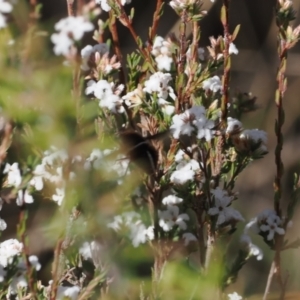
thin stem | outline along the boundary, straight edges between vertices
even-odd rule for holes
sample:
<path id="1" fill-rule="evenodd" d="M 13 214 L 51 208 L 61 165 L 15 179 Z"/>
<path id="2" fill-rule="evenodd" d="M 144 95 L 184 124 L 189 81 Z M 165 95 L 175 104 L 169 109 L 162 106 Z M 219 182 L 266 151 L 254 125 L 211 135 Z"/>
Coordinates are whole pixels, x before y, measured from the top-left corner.
<path id="1" fill-rule="evenodd" d="M 189 107 L 193 106 L 192 105 L 191 100 L 192 99 L 190 96 L 192 92 L 192 86 L 194 82 L 194 81 L 196 66 L 198 62 L 198 45 L 200 37 L 200 26 L 197 21 L 193 21 L 193 38 L 191 46 L 191 58 L 189 63 L 190 65 L 190 71 L 188 81 L 186 86 L 186 90 L 185 92 L 186 96 L 185 98 L 189 100 Z"/>
<path id="2" fill-rule="evenodd" d="M 266 300 L 269 293 L 273 277 L 275 270 L 275 262 L 273 259 L 269 273 L 267 282 L 263 298 L 262 300 Z"/>
<path id="3" fill-rule="evenodd" d="M 116 54 L 120 63 L 121 63 L 121 66 L 119 74 L 119 82 L 125 84 L 125 75 L 122 60 L 123 62 L 123 57 L 120 45 L 118 32 L 117 29 L 116 22 L 116 18 L 111 10 L 109 13 L 109 20 L 110 18 L 109 27 L 110 31 L 112 35 L 112 39 L 113 43 L 114 51 Z"/>
<path id="4" fill-rule="evenodd" d="M 68 16 L 75 16 L 74 5 L 74 0 L 66 0 L 67 4 Z"/>
<path id="5" fill-rule="evenodd" d="M 26 269 L 26 273 L 28 282 L 28 286 L 31 294 L 31 298 L 34 299 L 38 299 L 36 294 L 35 279 L 33 275 L 33 268 L 29 260 L 29 250 L 27 245 L 26 236 L 26 229 L 25 231 L 27 216 L 27 210 L 26 205 L 24 199 L 24 191 L 23 193 L 23 202 L 20 209 L 21 209 L 19 217 L 18 230 L 20 235 L 20 239 L 23 245 L 23 256 L 25 261 Z"/>
<path id="6" fill-rule="evenodd" d="M 160 12 L 162 8 L 163 4 L 163 0 L 157 0 L 156 4 L 156 8 L 153 16 L 153 20 L 152 25 L 150 29 L 149 39 L 148 42 L 149 42 L 148 47 L 152 46 L 154 38 L 156 34 L 159 22 L 160 16 Z"/>
<path id="7" fill-rule="evenodd" d="M 187 16 L 187 12 L 184 10 L 181 15 L 180 34 L 180 47 L 177 64 L 178 80 L 178 89 L 177 87 L 178 92 L 176 104 L 176 112 L 179 113 L 183 110 L 186 108 L 184 108 L 183 97 L 183 88 L 185 84 L 183 79 L 184 73 L 184 69 L 186 61 L 186 38 Z"/>
<path id="8" fill-rule="evenodd" d="M 64 239 L 60 239 L 57 243 L 54 254 L 54 259 L 52 267 L 52 275 L 53 281 L 51 287 L 50 296 L 50 300 L 55 300 L 56 298 L 57 291 L 60 275 L 60 266 L 61 258 L 60 260 L 62 250 L 62 246 L 64 241 Z"/>
<path id="9" fill-rule="evenodd" d="M 230 70 L 230 60 L 229 49 L 231 36 L 229 30 L 229 6 L 230 0 L 223 0 L 222 15 L 221 17 L 224 30 L 224 53 L 223 51 L 224 59 L 224 70 L 222 84 L 223 92 L 221 106 L 221 110 L 222 114 L 221 117 L 223 129 L 226 128 L 227 122 L 228 110 L 229 96 L 229 92 Z"/>
<path id="10" fill-rule="evenodd" d="M 149 53 L 150 52 L 145 51 L 147 50 L 141 46 L 141 41 L 134 28 L 133 28 L 131 20 L 128 17 L 125 11 L 123 6 L 120 4 L 119 0 L 116 0 L 120 9 L 120 16 L 118 16 L 118 18 L 124 26 L 128 28 L 133 38 L 137 45 L 139 50 L 144 58 L 149 64 L 149 67 L 152 73 L 156 71 L 154 66 L 153 65 L 153 61 Z"/>

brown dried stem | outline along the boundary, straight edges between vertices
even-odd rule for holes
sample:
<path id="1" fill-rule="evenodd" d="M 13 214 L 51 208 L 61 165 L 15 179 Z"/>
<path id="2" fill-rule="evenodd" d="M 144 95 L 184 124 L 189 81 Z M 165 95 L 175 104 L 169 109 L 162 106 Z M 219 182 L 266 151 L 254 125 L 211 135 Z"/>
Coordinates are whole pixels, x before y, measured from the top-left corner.
<path id="1" fill-rule="evenodd" d="M 142 47 L 140 39 L 132 25 L 132 21 L 129 18 L 123 6 L 121 5 L 119 0 L 116 0 L 120 9 L 120 16 L 118 16 L 118 18 L 123 25 L 128 28 L 134 40 L 135 41 L 140 52 L 144 58 L 149 64 L 149 68 L 151 69 L 151 72 L 155 72 L 156 71 L 154 66 L 153 65 L 153 61 L 149 53 L 150 52 L 147 52 L 145 48 Z"/>
<path id="2" fill-rule="evenodd" d="M 148 47 L 152 46 L 154 38 L 156 34 L 159 22 L 160 16 L 160 11 L 162 8 L 163 4 L 163 0 L 157 0 L 156 4 L 156 8 L 153 16 L 153 20 L 152 25 L 150 29 L 149 38 L 148 43 L 149 41 Z"/>

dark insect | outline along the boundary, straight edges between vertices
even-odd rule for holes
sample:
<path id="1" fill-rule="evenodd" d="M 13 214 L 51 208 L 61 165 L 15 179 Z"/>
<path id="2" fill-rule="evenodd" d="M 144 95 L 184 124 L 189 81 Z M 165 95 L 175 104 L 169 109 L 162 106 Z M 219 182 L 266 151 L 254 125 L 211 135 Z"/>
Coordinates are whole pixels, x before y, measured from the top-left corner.
<path id="1" fill-rule="evenodd" d="M 156 170 L 158 161 L 158 153 L 154 146 L 148 141 L 150 140 L 157 139 L 166 134 L 166 132 L 159 133 L 148 137 L 144 137 L 139 133 L 135 131 L 128 130 L 126 131 L 120 132 L 120 137 L 122 145 L 122 149 L 124 153 L 128 158 L 145 172 L 149 175 L 154 174 Z"/>

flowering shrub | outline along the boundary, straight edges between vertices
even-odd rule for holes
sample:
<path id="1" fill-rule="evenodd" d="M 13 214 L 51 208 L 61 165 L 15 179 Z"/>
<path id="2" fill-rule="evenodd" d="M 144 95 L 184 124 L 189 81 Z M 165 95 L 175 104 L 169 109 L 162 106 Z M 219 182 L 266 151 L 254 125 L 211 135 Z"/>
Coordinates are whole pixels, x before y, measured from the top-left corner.
<path id="1" fill-rule="evenodd" d="M 0 298 L 20 299 L 245 299 L 236 292 L 230 293 L 226 289 L 237 280 L 240 270 L 252 258 L 263 260 L 263 251 L 250 238 L 259 234 L 274 257 L 263 298 L 268 296 L 273 275 L 280 281 L 280 299 L 284 299 L 287 281 L 281 271 L 281 251 L 299 247 L 299 240 L 290 242 L 284 237 L 291 224 L 299 192 L 299 178 L 296 174 L 293 193 L 283 206 L 282 187 L 283 163 L 281 157 L 283 143 L 282 128 L 284 121 L 283 99 L 287 88 L 286 71 L 287 53 L 300 38 L 300 27 L 291 28 L 290 22 L 295 18 L 291 0 L 277 0 L 275 9 L 278 32 L 278 52 L 279 62 L 275 100 L 277 111 L 275 130 L 277 145 L 275 155 L 274 207 L 265 210 L 249 221 L 238 209 L 241 200 L 235 182 L 253 160 L 262 159 L 267 153 L 267 133 L 257 128 L 244 128 L 242 115 L 255 109 L 255 98 L 245 93 L 232 94 L 230 90 L 231 58 L 239 53 L 235 40 L 240 28 L 228 31 L 230 0 L 223 0 L 220 16 L 225 35 L 211 38 L 207 49 L 198 47 L 201 30 L 199 22 L 206 14 L 201 0 L 175 0 L 168 3 L 158 0 L 147 42 L 142 41 L 133 27 L 134 9 L 127 14 L 129 1 L 111 0 L 67 1 L 68 15 L 56 23 L 47 36 L 39 26 L 39 5 L 32 0 L 25 15 L 26 27 L 14 10 L 21 2 L 0 0 L 1 66 L 4 72 L 1 76 L 0 118 L 1 206 L 19 206 L 19 219 L 14 238 L 3 239 L 0 245 Z M 180 32 L 165 38 L 157 35 L 157 27 L 165 5 L 170 5 L 181 20 Z M 136 50 L 124 58 L 119 43 L 116 21 L 128 28 L 136 43 Z M 45 221 L 42 238 L 29 236 L 32 212 L 39 211 Z M 43 263 L 32 252 L 33 244 L 43 244 L 43 238 L 51 244 L 51 257 Z M 0 231 L 8 230 L 4 208 L 0 220 Z M 84 45 L 83 36 L 93 33 L 94 45 Z M 238 246 L 232 254 L 231 247 L 234 235 L 239 239 Z M 189 23 L 193 27 L 192 37 L 187 36 L 186 28 Z M 105 32 L 110 32 L 111 40 L 105 40 Z M 46 50 L 51 40 L 51 54 Z M 183 283 L 176 283 L 178 273 Z"/>

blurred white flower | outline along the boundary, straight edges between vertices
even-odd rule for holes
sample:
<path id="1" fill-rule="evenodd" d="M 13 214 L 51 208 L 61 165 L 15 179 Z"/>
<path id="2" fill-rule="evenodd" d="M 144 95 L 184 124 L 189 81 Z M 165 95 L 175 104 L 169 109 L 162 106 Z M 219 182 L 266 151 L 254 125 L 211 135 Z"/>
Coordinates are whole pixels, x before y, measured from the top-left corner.
<path id="1" fill-rule="evenodd" d="M 162 199 L 162 203 L 165 205 L 171 205 L 178 204 L 184 201 L 183 200 L 183 199 L 178 197 L 175 195 L 169 195 L 167 196 Z"/>
<path id="2" fill-rule="evenodd" d="M 242 129 L 242 124 L 239 120 L 229 117 L 227 119 L 227 126 L 226 133 L 229 134 L 234 134 L 239 133 Z"/>
<path id="3" fill-rule="evenodd" d="M 229 48 L 229 54 L 233 54 L 237 55 L 239 52 L 239 51 L 234 43 L 230 43 Z"/>
<path id="4" fill-rule="evenodd" d="M 14 256 L 19 255 L 20 255 L 23 249 L 23 244 L 18 241 L 19 240 L 14 239 L 10 239 L 0 243 L 0 266 L 1 264 L 4 268 L 5 267 L 10 263 L 11 263 Z"/>
<path id="5" fill-rule="evenodd" d="M 184 233 L 182 236 L 182 237 L 184 240 L 184 245 L 187 246 L 190 242 L 197 241 L 197 239 L 195 235 L 191 233 Z"/>
<path id="6" fill-rule="evenodd" d="M 7 271 L 3 268 L 5 267 L 0 264 L 0 282 L 3 282 L 7 273 Z"/>
<path id="7" fill-rule="evenodd" d="M 110 111 L 115 112 L 123 113 L 125 110 L 122 104 L 123 101 L 113 90 L 114 85 L 105 80 L 99 80 L 96 84 L 96 82 L 91 80 L 87 83 L 87 87 L 85 91 L 86 95 L 93 94 L 94 94 L 95 97 L 100 100 L 99 102 L 99 106 L 105 108 L 109 109 Z"/>
<path id="8" fill-rule="evenodd" d="M 202 86 L 205 91 L 210 90 L 215 93 L 219 91 L 222 91 L 222 83 L 219 77 L 220 76 L 214 76 L 212 77 L 207 79 L 202 82 Z"/>
<path id="9" fill-rule="evenodd" d="M 1 217 L 0 220 L 0 231 L 4 231 L 7 227 L 7 223 L 5 221 L 5 219 L 4 221 Z"/>
<path id="10" fill-rule="evenodd" d="M 111 8 L 107 1 L 108 0 L 95 0 L 96 3 L 100 5 L 103 10 L 107 12 L 111 10 Z M 131 2 L 131 0 L 121 0 L 120 3 L 120 4 L 124 6 L 126 4 L 132 3 Z"/>
<path id="11" fill-rule="evenodd" d="M 179 208 L 176 206 L 172 205 L 168 205 L 166 210 L 160 211 L 162 210 L 158 210 L 159 224 L 162 229 L 167 232 L 171 230 L 172 230 L 173 227 L 177 225 L 180 229 L 184 230 L 188 227 L 185 221 L 189 221 L 189 217 L 186 213 L 180 214 L 179 213 Z"/>
<path id="12" fill-rule="evenodd" d="M 102 55 L 109 52 L 109 48 L 107 44 L 103 43 L 101 43 L 93 46 L 89 45 L 85 46 L 81 51 L 81 56 L 82 60 L 81 69 L 84 71 L 86 71 L 90 69 L 88 62 L 92 54 L 96 53 L 96 52 Z"/>
<path id="13" fill-rule="evenodd" d="M 188 161 L 182 161 L 176 166 L 176 170 L 172 173 L 170 177 L 170 181 L 176 184 L 182 185 L 189 181 L 193 180 L 198 171 L 200 171 L 200 167 L 199 162 L 193 159 L 192 159 Z"/>
<path id="14" fill-rule="evenodd" d="M 6 1 L 2 0 L 0 0 L 0 29 L 3 28 L 5 28 L 7 25 L 6 18 L 3 14 L 11 12 L 13 8 L 12 4 Z"/>
<path id="15" fill-rule="evenodd" d="M 77 300 L 80 291 L 80 287 L 78 286 L 64 287 L 66 286 L 59 286 L 57 290 L 56 300 L 64 300 L 68 299 L 73 300 Z"/>
<path id="16" fill-rule="evenodd" d="M 94 27 L 92 23 L 86 20 L 81 16 L 73 17 L 75 16 L 69 16 L 69 17 L 62 19 L 55 24 L 55 30 L 59 32 L 51 35 L 51 40 L 54 45 L 54 53 L 57 55 L 61 55 L 61 54 L 66 56 L 70 53 L 70 49 L 74 42 L 81 40 L 85 32 L 88 32 L 94 29 Z"/>
<path id="17" fill-rule="evenodd" d="M 253 244 L 251 239 L 249 235 L 244 233 L 241 237 L 240 240 L 241 247 L 247 251 L 248 251 L 249 255 L 252 256 L 256 256 L 257 261 L 258 260 L 262 260 L 263 256 L 263 253 L 261 249 L 254 244 Z"/>
<path id="18" fill-rule="evenodd" d="M 18 163 L 14 163 L 11 165 L 8 163 L 7 162 L 3 171 L 3 174 L 7 174 L 7 184 L 10 186 L 18 187 L 21 184 L 22 180 L 21 173 L 19 168 Z"/>
<path id="19" fill-rule="evenodd" d="M 231 294 L 228 294 L 228 300 L 242 300 L 242 297 L 237 293 L 235 292 Z"/>
<path id="20" fill-rule="evenodd" d="M 85 260 L 91 259 L 94 263 L 98 261 L 101 253 L 101 251 L 103 248 L 103 247 L 99 242 L 95 241 L 90 241 L 92 242 L 84 242 L 83 245 L 79 248 L 79 252 Z"/>
<path id="21" fill-rule="evenodd" d="M 24 190 L 19 190 L 17 196 L 16 203 L 18 206 L 22 206 L 25 203 L 30 204 L 34 202 L 33 196 L 28 193 L 27 188 L 24 192 Z"/>
<path id="22" fill-rule="evenodd" d="M 59 188 L 56 188 L 55 191 L 56 193 L 52 195 L 52 200 L 56 202 L 60 206 L 62 203 L 64 199 L 65 195 L 65 188 L 63 187 Z"/>
<path id="23" fill-rule="evenodd" d="M 44 183 L 43 184 L 43 179 L 46 175 L 45 165 L 41 164 L 39 165 L 37 165 L 33 173 L 33 178 L 30 180 L 29 184 L 33 186 L 35 189 L 39 191 L 43 189 Z"/>

